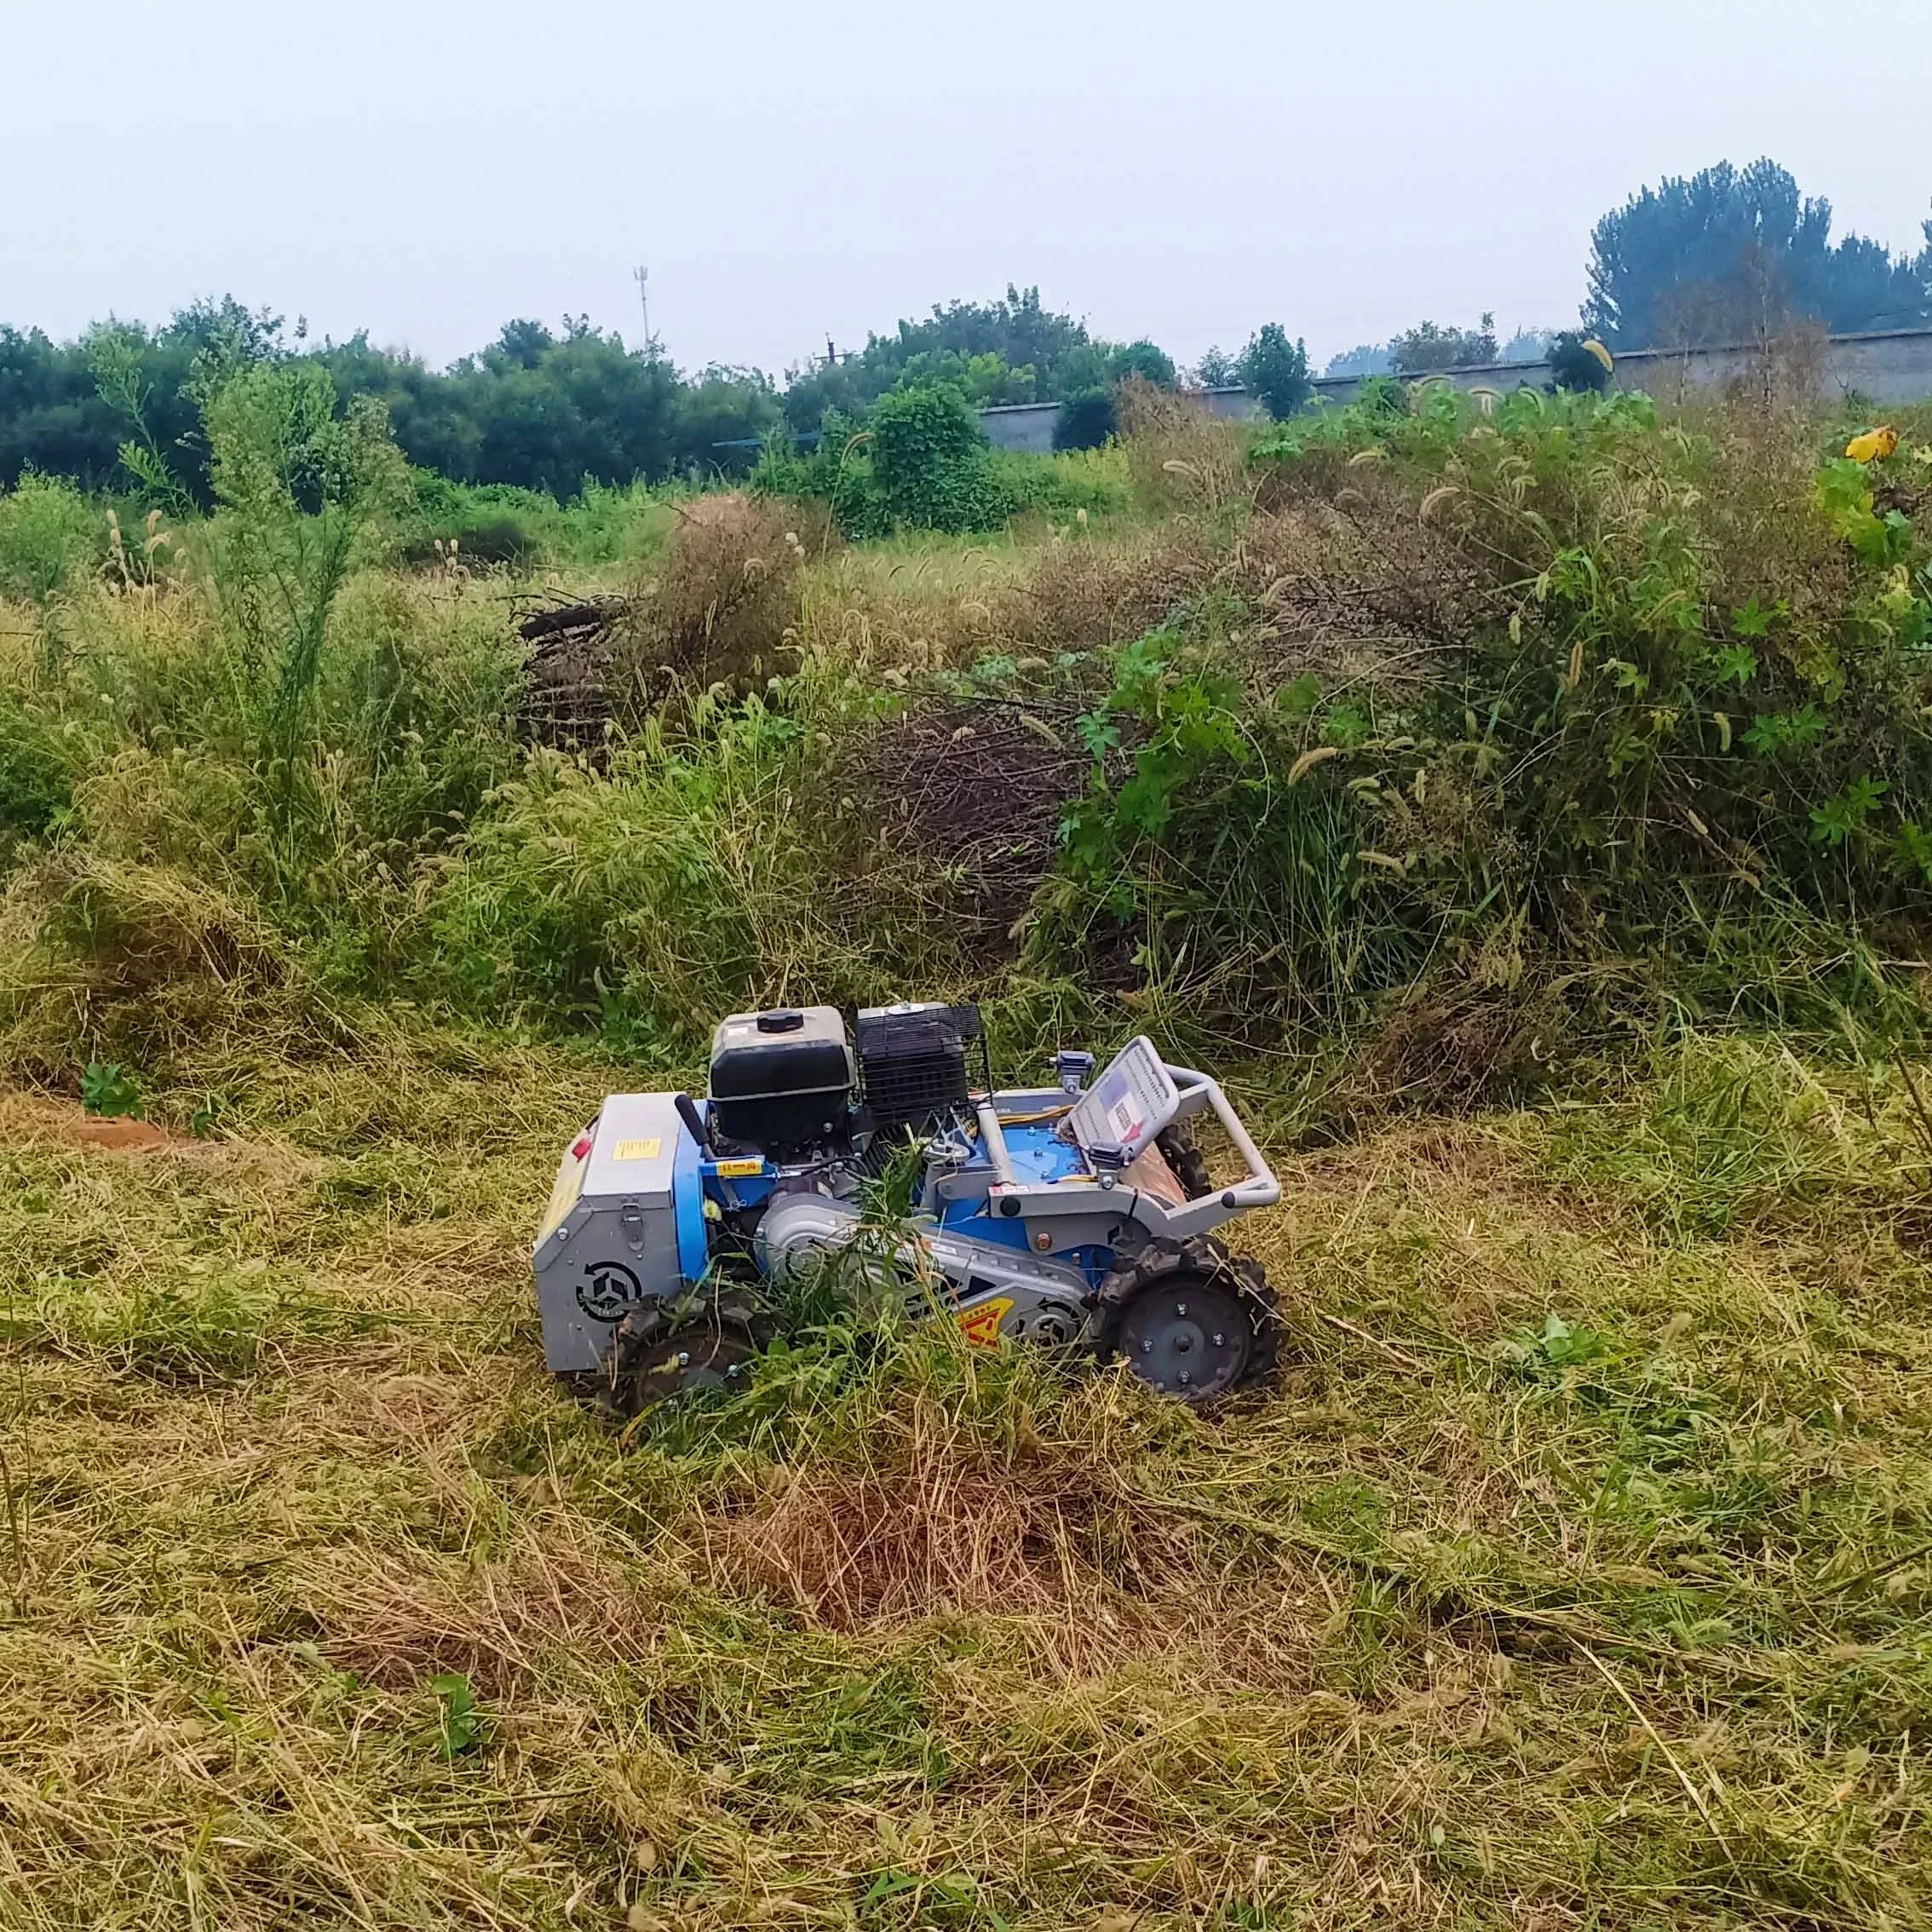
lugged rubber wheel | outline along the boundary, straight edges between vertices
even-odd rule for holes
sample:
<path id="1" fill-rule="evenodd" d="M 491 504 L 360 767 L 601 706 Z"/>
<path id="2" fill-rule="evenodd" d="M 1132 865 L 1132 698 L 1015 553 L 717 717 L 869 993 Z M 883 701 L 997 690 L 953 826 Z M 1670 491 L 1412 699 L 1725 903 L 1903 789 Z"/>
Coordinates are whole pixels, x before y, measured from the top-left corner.
<path id="1" fill-rule="evenodd" d="M 1155 1389 L 1199 1406 L 1266 1378 L 1275 1366 L 1279 1324 L 1274 1297 L 1257 1262 L 1233 1256 L 1208 1236 L 1195 1236 L 1182 1243 L 1153 1240 L 1101 1283 L 1101 1360 L 1120 1357 Z"/>
<path id="2" fill-rule="evenodd" d="M 1213 1184 L 1207 1160 L 1181 1126 L 1170 1126 L 1157 1136 L 1156 1146 L 1190 1202 L 1210 1193 Z"/>

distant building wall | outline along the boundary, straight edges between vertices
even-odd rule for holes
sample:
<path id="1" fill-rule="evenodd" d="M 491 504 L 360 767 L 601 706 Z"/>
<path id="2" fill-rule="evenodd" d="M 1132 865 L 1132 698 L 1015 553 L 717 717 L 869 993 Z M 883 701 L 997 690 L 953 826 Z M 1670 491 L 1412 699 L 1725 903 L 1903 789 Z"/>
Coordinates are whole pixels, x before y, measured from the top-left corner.
<path id="1" fill-rule="evenodd" d="M 1854 393 L 1878 405 L 1912 403 L 1932 398 L 1932 328 L 1837 336 L 1826 340 L 1819 382 L 1820 401 L 1833 404 Z M 1739 346 L 1692 349 L 1628 351 L 1617 356 L 1614 379 L 1620 388 L 1645 390 L 1663 400 L 1676 400 L 1691 389 L 1743 379 L 1750 371 L 1754 350 Z M 1061 405 L 1039 403 L 982 410 L 980 417 L 990 440 L 998 447 L 1049 452 Z M 1520 386 L 1546 387 L 1553 377 L 1547 360 L 1476 365 L 1410 379 L 1440 381 L 1467 391 L 1489 389 L 1505 395 Z M 1249 419 L 1261 412 L 1257 400 L 1238 385 L 1189 392 L 1213 414 L 1229 419 Z M 1334 405 L 1346 403 L 1359 393 L 1365 377 L 1352 376 L 1314 378 L 1311 394 Z"/>
<path id="2" fill-rule="evenodd" d="M 1057 401 L 990 407 L 979 411 L 981 427 L 994 447 L 1040 453 L 1050 452 L 1061 406 Z"/>

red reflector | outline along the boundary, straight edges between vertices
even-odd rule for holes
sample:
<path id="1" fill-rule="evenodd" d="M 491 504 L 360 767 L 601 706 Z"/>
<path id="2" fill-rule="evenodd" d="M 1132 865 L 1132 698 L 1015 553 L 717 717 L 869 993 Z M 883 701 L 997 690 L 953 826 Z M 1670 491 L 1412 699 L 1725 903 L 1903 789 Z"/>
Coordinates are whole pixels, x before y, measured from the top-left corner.
<path id="1" fill-rule="evenodd" d="M 593 1143 L 590 1135 L 586 1134 L 580 1136 L 571 1149 L 572 1158 L 580 1161 L 585 1159 L 591 1149 Z"/>

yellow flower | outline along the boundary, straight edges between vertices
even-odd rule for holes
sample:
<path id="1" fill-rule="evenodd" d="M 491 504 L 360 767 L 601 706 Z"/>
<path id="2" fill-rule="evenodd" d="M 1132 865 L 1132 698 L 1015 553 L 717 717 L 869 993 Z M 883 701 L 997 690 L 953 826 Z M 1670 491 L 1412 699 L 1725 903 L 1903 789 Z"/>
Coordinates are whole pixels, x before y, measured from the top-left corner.
<path id="1" fill-rule="evenodd" d="M 1852 438 L 1846 446 L 1845 456 L 1859 463 L 1866 463 L 1889 457 L 1896 449 L 1899 439 L 1895 429 L 1888 425 L 1871 430 Z"/>

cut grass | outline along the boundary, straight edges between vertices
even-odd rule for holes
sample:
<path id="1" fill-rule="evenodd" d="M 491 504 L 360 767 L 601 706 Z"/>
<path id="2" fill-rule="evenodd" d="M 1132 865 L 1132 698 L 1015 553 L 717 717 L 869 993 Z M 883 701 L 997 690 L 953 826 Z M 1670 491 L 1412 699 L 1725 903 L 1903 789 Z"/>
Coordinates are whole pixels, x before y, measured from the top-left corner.
<path id="1" fill-rule="evenodd" d="M 1554 1113 L 1387 1129 L 1354 1147 L 1287 1159 L 1288 1210 L 1243 1228 L 1284 1288 L 1292 1342 L 1278 1389 L 1202 1422 L 1113 1379 L 960 1353 L 940 1334 L 811 1343 L 771 1366 L 745 1415 L 686 1418 L 627 1452 L 542 1374 L 524 1248 L 555 1149 L 605 1076 L 428 1049 L 393 1070 L 253 1071 L 221 1141 L 89 1147 L 78 1113 L 18 1101 L 1 1111 L 0 1245 L 9 1259 L 3 1439 L 14 1513 L 0 1637 L 0 1923 L 26 1927 L 989 1925 L 1624 1927 L 1922 1924 L 1932 1849 L 1918 1740 L 1932 1721 L 1932 1490 L 1908 1140 L 1879 1107 L 1850 1162 L 1831 1134 L 1784 1141 L 1720 1239 L 1676 1206 L 1711 1183 L 1702 1143 L 1647 1130 L 1685 1091 L 1649 1088 L 1596 1120 Z"/>

